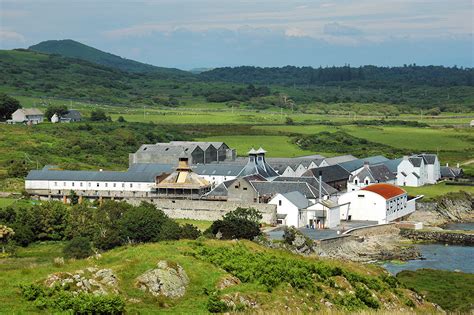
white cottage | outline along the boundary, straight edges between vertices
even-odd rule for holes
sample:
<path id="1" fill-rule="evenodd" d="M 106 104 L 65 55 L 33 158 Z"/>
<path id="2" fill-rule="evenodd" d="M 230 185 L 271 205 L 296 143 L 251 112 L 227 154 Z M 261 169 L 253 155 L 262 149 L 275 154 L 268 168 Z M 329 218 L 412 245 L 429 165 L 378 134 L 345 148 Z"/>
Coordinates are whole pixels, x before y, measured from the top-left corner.
<path id="1" fill-rule="evenodd" d="M 435 184 L 441 177 L 441 170 L 439 161 L 437 155 L 433 154 L 418 154 L 420 155 L 405 156 L 398 166 L 397 169 L 397 186 L 403 186 L 418 187 L 427 184 Z"/>
<path id="2" fill-rule="evenodd" d="M 12 115 L 12 119 L 8 122 L 13 123 L 19 123 L 36 124 L 40 123 L 44 121 L 44 115 L 39 109 L 33 108 L 19 108 L 21 109 L 17 109 Z"/>
<path id="3" fill-rule="evenodd" d="M 304 210 L 302 216 L 305 220 L 307 226 L 320 229 L 327 228 L 331 229 L 337 227 L 340 223 L 340 219 L 341 205 L 334 201 L 327 199 L 329 200 L 318 200 L 315 204 L 311 205 Z"/>
<path id="4" fill-rule="evenodd" d="M 305 225 L 302 216 L 302 209 L 306 208 L 310 205 L 310 201 L 301 193 L 297 191 L 293 191 L 288 193 L 275 195 L 267 204 L 273 204 L 277 206 L 277 220 L 278 224 L 282 225 L 298 227 Z"/>
<path id="5" fill-rule="evenodd" d="M 397 179 L 395 174 L 391 172 L 389 168 L 384 164 L 369 165 L 368 163 L 365 163 L 363 167 L 353 172 L 353 175 L 350 176 L 348 181 L 347 188 L 348 191 L 354 191 L 368 186 L 372 184 L 379 183 L 383 183 L 396 184 Z"/>

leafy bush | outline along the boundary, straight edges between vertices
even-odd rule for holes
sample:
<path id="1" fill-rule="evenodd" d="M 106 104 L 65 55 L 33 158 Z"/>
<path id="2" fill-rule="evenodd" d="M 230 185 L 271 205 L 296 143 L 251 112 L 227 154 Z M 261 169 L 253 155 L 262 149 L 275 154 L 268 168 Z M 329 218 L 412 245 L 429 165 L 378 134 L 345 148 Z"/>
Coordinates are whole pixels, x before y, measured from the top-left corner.
<path id="1" fill-rule="evenodd" d="M 194 225 L 186 223 L 182 226 L 181 227 L 180 234 L 180 238 L 183 239 L 187 239 L 194 240 L 201 236 L 201 231 Z"/>
<path id="2" fill-rule="evenodd" d="M 36 284 L 31 284 L 29 285 L 20 285 L 21 295 L 28 301 L 32 301 L 37 308 L 42 309 L 51 309 L 61 311 L 68 311 L 77 314 L 122 314 L 125 309 L 125 303 L 122 297 L 115 295 L 95 295 L 82 292 L 78 294 L 64 290 L 65 289 L 58 286 L 50 288 L 45 288 Z"/>
<path id="3" fill-rule="evenodd" d="M 71 258 L 75 258 L 80 259 L 85 258 L 90 256 L 95 252 L 93 252 L 91 243 L 89 239 L 85 237 L 79 237 L 81 236 L 73 238 L 71 241 L 68 242 L 63 251 L 65 256 Z"/>
<path id="4" fill-rule="evenodd" d="M 356 297 L 360 300 L 367 306 L 374 309 L 378 309 L 380 307 L 380 303 L 376 298 L 372 296 L 371 292 L 364 287 L 359 285 L 360 286 L 357 286 L 355 291 Z"/>
<path id="5" fill-rule="evenodd" d="M 214 290 L 209 292 L 209 291 L 205 289 L 204 292 L 208 296 L 207 307 L 208 311 L 212 313 L 222 313 L 226 312 L 230 309 L 229 308 L 225 302 L 221 300 L 218 292 Z"/>
<path id="6" fill-rule="evenodd" d="M 163 211 L 156 209 L 155 205 L 143 202 L 140 206 L 129 209 L 120 220 L 120 226 L 121 236 L 128 242 L 150 242 L 171 239 L 179 239 L 179 226 L 166 216 Z"/>
<path id="7" fill-rule="evenodd" d="M 240 208 L 240 207 L 235 210 L 228 213 L 220 220 L 214 221 L 212 225 L 206 230 L 205 234 L 211 234 L 215 236 L 220 233 L 223 239 L 252 239 L 261 234 L 259 222 L 262 218 L 262 216 L 260 212 L 253 208 Z"/>

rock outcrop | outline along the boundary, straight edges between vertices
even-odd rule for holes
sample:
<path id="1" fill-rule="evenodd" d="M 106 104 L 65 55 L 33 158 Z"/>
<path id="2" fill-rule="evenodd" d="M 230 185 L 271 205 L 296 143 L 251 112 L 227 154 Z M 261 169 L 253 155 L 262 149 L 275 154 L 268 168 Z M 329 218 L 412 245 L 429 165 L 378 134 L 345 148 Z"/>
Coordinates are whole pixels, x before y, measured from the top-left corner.
<path id="1" fill-rule="evenodd" d="M 56 285 L 59 285 L 66 288 L 71 291 L 91 293 L 98 295 L 104 295 L 110 293 L 118 293 L 117 285 L 118 283 L 117 278 L 111 269 L 101 269 L 90 267 L 83 270 L 77 270 L 73 273 L 67 272 L 61 272 L 50 274 L 44 282 L 47 287 L 52 287 Z"/>
<path id="2" fill-rule="evenodd" d="M 217 289 L 221 290 L 240 284 L 241 282 L 237 277 L 230 275 L 226 275 L 219 280 L 216 286 Z"/>
<path id="3" fill-rule="evenodd" d="M 183 268 L 178 264 L 172 263 L 165 261 L 158 261 L 157 268 L 146 271 L 136 279 L 136 285 L 139 289 L 149 293 L 156 297 L 161 296 L 172 298 L 178 298 L 184 296 L 186 288 L 189 283 L 189 279 Z"/>
<path id="4" fill-rule="evenodd" d="M 427 225 L 437 226 L 452 222 L 474 222 L 474 199 L 472 195 L 466 192 L 460 192 L 458 193 L 449 193 L 439 197 L 435 201 L 417 203 L 417 211 L 410 215 L 408 220 L 413 221 L 420 221 Z"/>

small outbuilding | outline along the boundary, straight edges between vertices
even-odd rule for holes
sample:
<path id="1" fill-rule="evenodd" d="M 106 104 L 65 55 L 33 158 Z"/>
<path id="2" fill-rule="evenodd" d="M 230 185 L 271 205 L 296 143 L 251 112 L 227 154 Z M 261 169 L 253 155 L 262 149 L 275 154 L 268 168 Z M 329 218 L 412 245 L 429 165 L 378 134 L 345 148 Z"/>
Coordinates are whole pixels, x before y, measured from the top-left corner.
<path id="1" fill-rule="evenodd" d="M 277 205 L 277 223 L 281 225 L 291 226 L 298 227 L 306 225 L 302 219 L 302 210 L 306 208 L 310 205 L 310 201 L 301 193 L 297 191 L 281 194 L 276 195 L 267 203 Z"/>

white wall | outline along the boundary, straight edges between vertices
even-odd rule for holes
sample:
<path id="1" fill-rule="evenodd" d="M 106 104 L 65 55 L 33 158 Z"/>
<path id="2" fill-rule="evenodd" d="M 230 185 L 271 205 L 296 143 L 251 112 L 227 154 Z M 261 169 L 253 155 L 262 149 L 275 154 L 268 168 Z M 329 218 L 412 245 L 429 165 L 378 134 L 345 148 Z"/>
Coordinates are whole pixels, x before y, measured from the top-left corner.
<path id="1" fill-rule="evenodd" d="M 150 191 L 154 184 L 149 182 L 101 182 L 93 181 L 95 182 L 87 181 L 58 181 L 60 180 L 50 181 L 26 180 L 25 183 L 25 189 L 39 189 L 77 191 L 87 190 L 106 191 L 127 191 L 131 192 L 135 191 L 139 191 L 143 192 Z"/>
<path id="2" fill-rule="evenodd" d="M 291 202 L 282 195 L 278 193 L 275 197 L 268 202 L 268 204 L 272 204 L 277 206 L 277 214 L 286 214 L 286 225 L 289 226 L 299 227 L 300 226 L 299 221 L 299 209 Z"/>
<path id="3" fill-rule="evenodd" d="M 326 216 L 324 219 L 324 228 L 336 228 L 340 223 L 340 206 L 335 207 L 333 208 L 329 208 L 325 206 L 318 202 L 315 203 L 315 204 L 308 207 L 307 210 L 306 220 L 303 225 L 309 225 L 311 219 L 316 221 L 317 217 L 315 214 L 314 210 L 321 211 L 325 211 Z"/>
<path id="4" fill-rule="evenodd" d="M 209 182 L 214 186 L 217 186 L 223 182 L 229 180 L 235 179 L 237 177 L 235 176 L 231 176 L 213 175 L 198 175 L 200 176 L 207 180 Z"/>
<path id="5" fill-rule="evenodd" d="M 360 190 L 345 193 L 339 198 L 338 203 L 342 204 L 345 203 L 350 203 L 348 211 L 341 211 L 341 220 L 345 220 L 351 217 L 351 220 L 372 221 L 376 221 L 380 223 L 385 223 L 387 204 L 385 198 L 370 191 Z"/>

